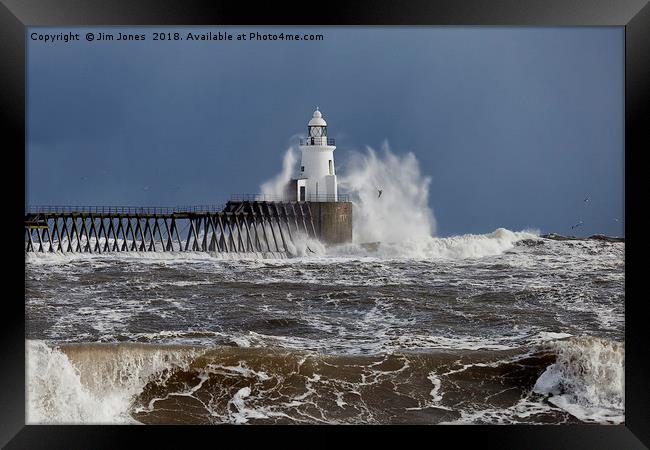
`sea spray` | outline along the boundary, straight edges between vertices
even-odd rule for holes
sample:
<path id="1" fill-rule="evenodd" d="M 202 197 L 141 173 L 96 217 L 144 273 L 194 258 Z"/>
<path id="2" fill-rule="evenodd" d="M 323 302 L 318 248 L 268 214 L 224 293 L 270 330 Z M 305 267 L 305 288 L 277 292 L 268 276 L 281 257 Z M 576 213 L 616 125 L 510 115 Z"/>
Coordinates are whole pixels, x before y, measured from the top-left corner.
<path id="1" fill-rule="evenodd" d="M 433 212 L 428 204 L 428 191 L 431 178 L 421 174 L 418 161 L 414 154 L 410 152 L 403 155 L 395 155 L 386 142 L 382 145 L 380 156 L 373 148 L 367 147 L 365 153 L 351 152 L 343 173 L 339 178 L 339 188 L 343 191 L 349 193 L 354 206 L 353 213 L 353 239 L 355 243 L 374 242 L 400 242 L 410 239 L 416 240 L 430 237 L 435 234 L 436 224 Z"/>
<path id="2" fill-rule="evenodd" d="M 272 178 L 261 185 L 260 188 L 262 194 L 272 199 L 284 197 L 286 187 L 288 183 L 294 175 L 297 163 L 299 159 L 298 151 L 295 146 L 290 146 L 286 151 L 283 157 L 282 167 L 282 171 Z"/>

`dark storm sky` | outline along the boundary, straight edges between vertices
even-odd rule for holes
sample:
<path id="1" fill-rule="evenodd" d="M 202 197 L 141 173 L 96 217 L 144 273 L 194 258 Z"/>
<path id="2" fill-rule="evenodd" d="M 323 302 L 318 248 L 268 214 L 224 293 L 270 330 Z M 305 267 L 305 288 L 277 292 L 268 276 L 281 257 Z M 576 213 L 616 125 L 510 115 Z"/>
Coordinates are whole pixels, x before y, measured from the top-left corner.
<path id="1" fill-rule="evenodd" d="M 622 28 L 487 28 L 483 27 L 239 28 L 194 28 L 192 31 L 323 33 L 323 42 L 225 42 L 151 41 L 153 31 L 188 32 L 180 28 L 102 28 L 30 29 L 28 33 L 28 202 L 33 205 L 177 205 L 219 203 L 238 193 L 257 193 L 261 183 L 280 171 L 282 157 L 293 136 L 303 132 L 316 104 L 320 107 L 337 142 L 336 165 L 340 174 L 351 151 L 371 146 L 377 150 L 386 139 L 394 153 L 414 152 L 423 174 L 432 177 L 429 202 L 437 218 L 439 235 L 489 232 L 500 226 L 513 230 L 535 228 L 545 232 L 623 235 L 624 190 L 624 33 Z M 147 41 L 85 41 L 87 32 L 147 33 Z M 80 32 L 81 41 L 55 44 L 29 40 L 31 32 L 55 33 L 66 31 Z M 582 219 L 584 225 L 576 230 L 569 228 Z"/>

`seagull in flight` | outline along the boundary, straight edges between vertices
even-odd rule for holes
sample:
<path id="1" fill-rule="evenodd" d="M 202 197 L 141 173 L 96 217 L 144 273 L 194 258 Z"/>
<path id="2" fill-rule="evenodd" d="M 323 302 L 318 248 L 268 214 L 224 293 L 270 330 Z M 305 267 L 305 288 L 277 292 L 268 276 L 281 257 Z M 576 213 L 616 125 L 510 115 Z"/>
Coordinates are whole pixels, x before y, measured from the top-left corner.
<path id="1" fill-rule="evenodd" d="M 588 196 L 582 201 L 585 203 L 589 202 L 590 201 L 590 197 Z"/>
<path id="2" fill-rule="evenodd" d="M 574 229 L 582 225 L 583 225 L 584 222 L 583 221 L 579 221 L 579 222 L 571 227 L 571 229 Z"/>
<path id="3" fill-rule="evenodd" d="M 382 190 L 378 188 L 377 187 L 378 194 L 378 198 L 380 198 L 383 192 L 383 190 Z"/>

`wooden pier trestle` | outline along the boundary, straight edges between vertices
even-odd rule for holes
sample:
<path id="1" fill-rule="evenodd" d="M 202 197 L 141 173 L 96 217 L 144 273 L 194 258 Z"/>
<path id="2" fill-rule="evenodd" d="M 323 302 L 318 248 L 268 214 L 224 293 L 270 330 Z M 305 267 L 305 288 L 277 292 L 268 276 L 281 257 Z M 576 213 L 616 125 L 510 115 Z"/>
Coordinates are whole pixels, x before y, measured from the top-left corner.
<path id="1" fill-rule="evenodd" d="M 294 242 L 301 236 L 316 238 L 316 234 L 311 209 L 308 202 L 231 201 L 223 208 L 212 207 L 168 208 L 98 207 L 38 207 L 30 209 L 25 215 L 25 252 L 85 252 L 90 253 L 195 251 L 233 253 L 259 253 L 276 252 L 291 255 Z"/>

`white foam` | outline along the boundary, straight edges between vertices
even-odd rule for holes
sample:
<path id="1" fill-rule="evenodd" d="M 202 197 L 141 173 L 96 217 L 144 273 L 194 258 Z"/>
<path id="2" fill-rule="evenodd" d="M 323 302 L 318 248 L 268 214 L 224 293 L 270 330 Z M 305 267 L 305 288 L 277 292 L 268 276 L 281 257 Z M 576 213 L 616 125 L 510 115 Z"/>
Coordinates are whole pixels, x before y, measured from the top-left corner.
<path id="1" fill-rule="evenodd" d="M 30 264 L 67 264 L 77 262 L 92 261 L 95 265 L 105 261 L 129 261 L 143 263 L 151 262 L 156 263 L 163 261 L 179 263 L 213 262 L 222 260 L 227 261 L 270 259 L 287 259 L 287 254 L 283 252 L 243 252 L 239 253 L 229 252 L 171 251 L 167 252 L 159 251 L 157 252 L 116 252 L 98 253 L 36 252 L 29 252 L 25 254 L 26 262 Z M 314 248 L 318 248 L 317 244 L 312 244 Z"/>
<path id="2" fill-rule="evenodd" d="M 470 234 L 441 238 L 429 236 L 416 239 L 408 238 L 398 242 L 380 242 L 375 249 L 369 250 L 365 247 L 357 244 L 349 244 L 333 247 L 328 250 L 328 254 L 340 256 L 368 256 L 385 259 L 403 258 L 422 259 L 454 259 L 477 258 L 499 255 L 514 248 L 516 242 L 525 239 L 538 239 L 538 235 L 533 231 L 526 231 L 514 232 L 501 227 L 492 232 L 485 234 Z"/>
<path id="3" fill-rule="evenodd" d="M 549 332 L 541 331 L 537 335 L 532 337 L 528 339 L 528 344 L 537 344 L 545 342 L 568 338 L 572 336 L 572 335 L 568 333 L 556 332 Z"/>
<path id="4" fill-rule="evenodd" d="M 230 401 L 229 403 L 235 407 L 237 411 L 230 414 L 232 422 L 237 424 L 246 423 L 250 418 L 259 419 L 269 418 L 267 415 L 260 411 L 246 406 L 245 399 L 251 395 L 251 387 L 245 387 L 238 390 Z"/>
<path id="5" fill-rule="evenodd" d="M 443 397 L 441 393 L 439 392 L 441 387 L 441 381 L 439 377 L 433 372 L 429 372 L 428 378 L 432 383 L 434 387 L 430 392 L 430 396 L 432 397 L 432 401 L 437 404 L 441 401 Z"/>
<path id="6" fill-rule="evenodd" d="M 553 406 L 532 400 L 528 397 L 523 397 L 514 404 L 506 408 L 466 409 L 459 409 L 458 412 L 462 415 L 458 419 L 450 421 L 445 421 L 438 423 L 441 425 L 461 425 L 484 424 L 491 424 L 508 425 L 521 423 L 526 425 L 532 422 L 528 419 L 536 415 L 541 415 L 556 410 Z"/>
<path id="7" fill-rule="evenodd" d="M 395 349 L 410 348 L 448 349 L 469 350 L 504 350 L 513 349 L 519 347 L 519 342 L 523 336 L 484 337 L 472 336 L 450 336 L 428 335 L 411 334 L 407 336 L 399 336 L 395 344 Z"/>

